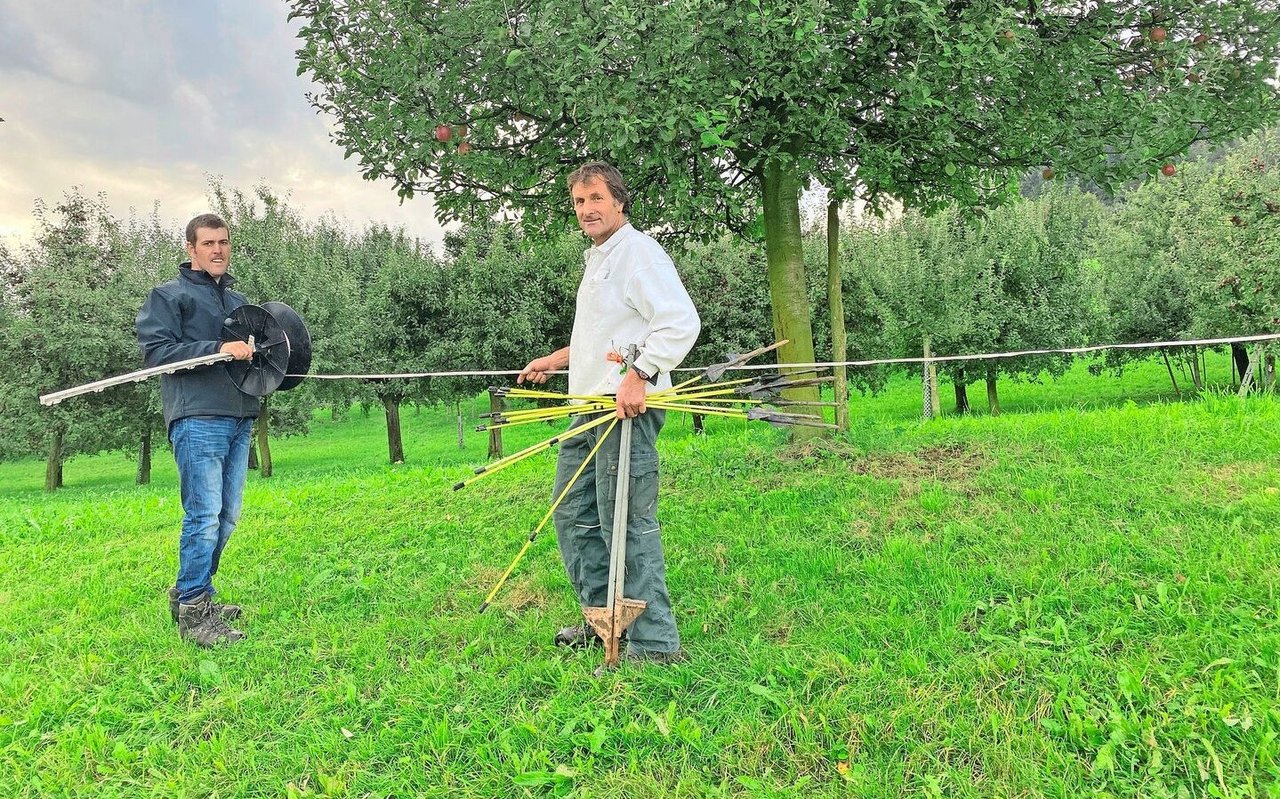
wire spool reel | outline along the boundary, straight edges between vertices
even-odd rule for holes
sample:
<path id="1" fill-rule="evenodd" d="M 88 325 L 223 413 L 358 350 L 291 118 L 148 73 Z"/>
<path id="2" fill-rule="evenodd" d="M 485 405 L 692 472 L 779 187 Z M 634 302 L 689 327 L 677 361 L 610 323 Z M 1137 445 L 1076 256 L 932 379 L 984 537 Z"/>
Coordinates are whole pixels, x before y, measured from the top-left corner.
<path id="1" fill-rule="evenodd" d="M 274 317 L 283 329 L 289 348 L 289 355 L 286 376 L 279 386 L 277 390 L 289 390 L 301 383 L 311 366 L 312 350 L 309 332 L 300 315 L 285 303 L 272 301 L 263 304 L 263 308 Z"/>
<path id="2" fill-rule="evenodd" d="M 250 360 L 232 360 L 225 366 L 233 382 L 241 391 L 251 396 L 264 397 L 277 390 L 287 390 L 297 385 L 310 367 L 311 347 L 309 334 L 300 316 L 284 303 L 272 302 L 259 306 L 248 304 L 236 308 L 224 321 L 222 340 L 248 342 L 252 339 L 255 351 Z"/>

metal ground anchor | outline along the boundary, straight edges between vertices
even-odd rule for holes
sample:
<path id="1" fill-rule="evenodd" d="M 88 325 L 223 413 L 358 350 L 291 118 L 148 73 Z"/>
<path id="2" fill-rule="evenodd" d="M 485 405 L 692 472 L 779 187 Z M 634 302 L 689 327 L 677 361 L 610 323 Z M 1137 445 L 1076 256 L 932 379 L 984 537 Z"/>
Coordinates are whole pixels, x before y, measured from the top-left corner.
<path id="1" fill-rule="evenodd" d="M 582 608 L 586 621 L 605 643 L 604 667 L 612 669 L 617 667 L 620 661 L 620 643 L 622 634 L 646 610 L 647 602 L 624 597 L 624 593 L 631 454 L 632 418 L 622 419 L 620 435 L 616 494 L 610 552 L 610 562 L 606 606 Z"/>

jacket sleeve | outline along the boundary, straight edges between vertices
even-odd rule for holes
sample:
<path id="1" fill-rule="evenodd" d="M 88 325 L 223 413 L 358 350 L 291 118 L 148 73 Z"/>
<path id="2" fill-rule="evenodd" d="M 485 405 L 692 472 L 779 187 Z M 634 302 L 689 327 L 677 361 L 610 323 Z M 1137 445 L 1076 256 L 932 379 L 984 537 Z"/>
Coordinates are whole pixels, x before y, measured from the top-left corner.
<path id="1" fill-rule="evenodd" d="M 652 377 L 662 373 L 669 373 L 679 365 L 695 344 L 701 329 L 699 315 L 673 264 L 665 263 L 652 266 L 635 273 L 627 292 L 628 300 L 649 323 L 651 331 L 641 346 L 641 352 L 635 362 L 635 366 Z"/>
<path id="2" fill-rule="evenodd" d="M 178 296 L 153 288 L 136 317 L 135 327 L 145 366 L 152 367 L 216 353 L 221 345 L 220 341 L 183 341 L 182 316 Z"/>

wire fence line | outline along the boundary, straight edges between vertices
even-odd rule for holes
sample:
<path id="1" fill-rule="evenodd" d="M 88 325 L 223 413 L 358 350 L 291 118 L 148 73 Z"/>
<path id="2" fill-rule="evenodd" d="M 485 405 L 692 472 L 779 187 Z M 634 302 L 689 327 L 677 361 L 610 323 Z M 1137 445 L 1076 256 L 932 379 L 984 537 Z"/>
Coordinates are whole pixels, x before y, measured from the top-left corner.
<path id="1" fill-rule="evenodd" d="M 855 367 L 904 364 L 933 364 L 945 362 L 1004 359 L 1036 355 L 1069 354 L 1084 354 L 1116 349 L 1156 349 L 1195 346 L 1219 346 L 1229 344 L 1280 341 L 1280 333 L 1219 338 L 1095 345 L 1079 347 L 1035 349 L 1004 352 L 939 356 L 800 363 L 749 364 L 730 367 L 725 371 L 829 368 L 838 366 Z M 375 380 L 435 378 L 442 377 L 478 377 L 519 375 L 522 369 L 505 370 L 477 370 L 364 374 L 309 374 L 288 376 L 322 380 L 355 379 Z M 678 367 L 675 372 L 704 372 L 710 367 Z M 568 374 L 564 370 L 547 374 Z"/>

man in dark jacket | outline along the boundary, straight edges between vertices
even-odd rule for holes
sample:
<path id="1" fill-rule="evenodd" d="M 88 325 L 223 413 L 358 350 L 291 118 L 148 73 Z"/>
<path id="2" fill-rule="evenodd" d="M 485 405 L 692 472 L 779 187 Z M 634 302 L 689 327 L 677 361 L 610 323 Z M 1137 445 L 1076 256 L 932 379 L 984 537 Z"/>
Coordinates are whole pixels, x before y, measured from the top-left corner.
<path id="1" fill-rule="evenodd" d="M 170 612 L 183 638 L 203 647 L 242 639 L 245 635 L 226 624 L 241 615 L 241 607 L 215 603 L 212 579 L 240 513 L 248 463 L 251 427 L 259 411 L 259 400 L 238 390 L 222 362 L 161 377 L 164 416 L 179 472 L 183 518 L 179 548 L 179 566 L 176 585 L 168 591 Z M 177 277 L 152 290 L 136 317 L 136 329 L 146 366 L 151 367 L 220 352 L 248 361 L 254 352 L 247 342 L 222 340 L 223 321 L 231 311 L 247 302 L 244 296 L 231 290 L 234 280 L 228 273 L 231 249 L 227 224 L 215 214 L 205 214 L 192 219 L 186 227 L 186 249 L 191 261 L 180 264 Z"/>

